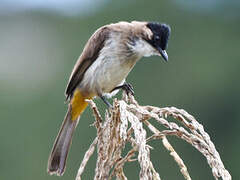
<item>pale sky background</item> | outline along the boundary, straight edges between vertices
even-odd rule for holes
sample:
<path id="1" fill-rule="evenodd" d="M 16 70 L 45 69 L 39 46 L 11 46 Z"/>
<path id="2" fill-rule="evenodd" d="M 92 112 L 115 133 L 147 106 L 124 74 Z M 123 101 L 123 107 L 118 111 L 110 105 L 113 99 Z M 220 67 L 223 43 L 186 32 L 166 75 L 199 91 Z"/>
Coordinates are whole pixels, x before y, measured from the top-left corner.
<path id="1" fill-rule="evenodd" d="M 0 13 L 15 12 L 17 12 L 27 10 L 45 10 L 54 11 L 60 13 L 64 15 L 84 15 L 96 10 L 102 6 L 106 5 L 104 4 L 109 0 L 0 0 L 0 9 L 1 9 Z"/>
<path id="2" fill-rule="evenodd" d="M 90 13 L 107 4 L 111 0 L 0 0 L 0 14 L 11 12 L 16 12 L 28 10 L 45 10 L 54 11 L 61 14 L 70 16 L 75 15 L 85 15 Z M 204 13 L 216 11 L 220 11 L 224 10 L 230 12 L 228 13 L 233 13 L 232 8 L 239 9 L 240 5 L 240 0 L 207 0 L 195 1 L 177 0 L 173 0 L 173 2 L 189 10 L 198 11 Z M 229 9 L 231 8 L 231 11 L 227 10 Z"/>

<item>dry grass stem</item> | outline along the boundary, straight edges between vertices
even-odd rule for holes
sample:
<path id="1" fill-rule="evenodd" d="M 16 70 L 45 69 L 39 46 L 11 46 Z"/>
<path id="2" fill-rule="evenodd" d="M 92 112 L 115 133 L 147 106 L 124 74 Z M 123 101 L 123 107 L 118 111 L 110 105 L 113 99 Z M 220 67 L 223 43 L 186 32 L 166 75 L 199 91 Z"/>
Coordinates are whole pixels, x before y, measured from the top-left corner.
<path id="1" fill-rule="evenodd" d="M 92 144 L 91 144 L 89 148 L 86 152 L 83 159 L 78 171 L 77 175 L 76 180 L 81 180 L 81 176 L 84 171 L 86 165 L 89 159 L 94 152 L 96 144 L 97 144 L 97 137 L 96 137 Z"/>
<path id="2" fill-rule="evenodd" d="M 205 131 L 203 126 L 191 115 L 184 110 L 173 107 L 168 107 L 162 108 L 151 106 L 140 106 L 132 95 L 129 96 L 123 95 L 123 100 L 114 100 L 113 104 L 113 108 L 105 112 L 105 120 L 103 121 L 98 109 L 93 101 L 88 100 L 93 111 L 93 114 L 96 120 L 94 124 L 97 130 L 97 136 L 85 154 L 77 175 L 76 180 L 81 180 L 81 176 L 90 157 L 93 153 L 97 144 L 97 159 L 94 180 L 110 180 L 114 178 L 121 180 L 128 180 L 124 172 L 124 165 L 133 161 L 137 161 L 140 167 L 139 178 L 141 180 L 161 180 L 159 173 L 155 169 L 151 161 L 150 154 L 151 148 L 147 143 L 153 140 L 159 139 L 178 165 L 183 176 L 187 180 L 191 180 L 188 170 L 182 159 L 175 150 L 168 140 L 166 136 L 175 136 L 189 143 L 190 144 L 206 157 L 208 163 L 212 170 L 212 174 L 215 179 L 231 180 L 231 175 L 225 168 L 223 163 L 210 137 Z M 166 129 L 160 131 L 157 126 L 152 125 L 151 121 L 156 121 L 159 125 L 159 127 L 163 127 Z M 125 146 L 128 142 L 133 148 L 126 153 Z M 147 136 L 146 130 L 147 128 L 153 133 Z M 122 156 L 124 151 L 126 155 Z"/>

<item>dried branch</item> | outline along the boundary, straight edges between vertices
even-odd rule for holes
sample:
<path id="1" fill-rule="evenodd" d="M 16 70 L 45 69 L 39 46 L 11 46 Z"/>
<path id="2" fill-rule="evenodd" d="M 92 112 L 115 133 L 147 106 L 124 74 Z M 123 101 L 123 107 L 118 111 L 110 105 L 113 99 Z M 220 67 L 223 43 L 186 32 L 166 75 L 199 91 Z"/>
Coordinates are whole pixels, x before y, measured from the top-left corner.
<path id="1" fill-rule="evenodd" d="M 97 143 L 97 137 L 96 137 L 92 144 L 91 144 L 89 148 L 85 154 L 81 164 L 78 171 L 77 175 L 76 180 L 81 180 L 81 176 L 84 171 L 86 165 L 89 159 L 94 152 L 95 148 L 95 146 Z"/>
<path id="2" fill-rule="evenodd" d="M 90 100 L 88 101 L 93 111 L 93 114 L 96 120 L 95 124 L 94 124 L 97 130 L 97 136 L 87 151 L 81 164 L 77 175 L 76 180 L 81 180 L 81 176 L 90 157 L 93 153 L 97 143 L 97 148 L 98 154 L 94 180 L 110 180 L 116 177 L 116 179 L 127 180 L 127 178 L 124 172 L 124 164 L 137 160 L 140 166 L 139 179 L 142 180 L 161 180 L 159 173 L 155 170 L 150 158 L 150 153 L 151 147 L 147 144 L 154 139 L 160 139 L 163 144 L 178 165 L 183 176 L 187 180 L 191 180 L 188 170 L 182 159 L 175 150 L 168 140 L 166 136 L 175 136 L 187 142 L 197 149 L 201 153 L 206 157 L 208 163 L 212 170 L 213 177 L 216 179 L 231 180 L 231 176 L 225 168 L 217 151 L 213 143 L 201 124 L 191 115 L 184 110 L 171 107 L 162 108 L 150 106 L 140 106 L 132 95 L 129 96 L 123 95 L 123 100 L 114 100 L 113 109 L 109 109 L 105 114 L 105 121 L 103 121 L 94 102 Z M 122 151 L 124 150 L 127 143 L 131 143 L 132 149 L 122 158 Z M 161 131 L 149 122 L 155 120 L 162 127 L 166 128 Z M 146 129 L 147 128 L 153 133 L 149 136 L 147 136 Z M 172 122 L 170 117 L 174 118 L 179 123 Z M 134 159 L 137 154 L 137 159 Z"/>

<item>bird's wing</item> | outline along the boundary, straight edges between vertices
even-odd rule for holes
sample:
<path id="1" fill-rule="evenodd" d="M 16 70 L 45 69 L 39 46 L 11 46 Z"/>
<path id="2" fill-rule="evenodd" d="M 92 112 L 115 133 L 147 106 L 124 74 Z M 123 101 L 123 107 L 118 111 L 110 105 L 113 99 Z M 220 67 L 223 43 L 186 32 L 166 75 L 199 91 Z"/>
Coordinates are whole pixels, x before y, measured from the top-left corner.
<path id="1" fill-rule="evenodd" d="M 84 75 L 86 71 L 90 66 L 98 57 L 101 50 L 104 46 L 104 44 L 106 40 L 109 36 L 110 30 L 108 27 L 104 26 L 96 31 L 88 41 L 81 55 L 75 65 L 72 72 L 68 83 L 66 89 L 65 94 L 67 99 L 72 96 L 75 89 L 82 80 Z"/>

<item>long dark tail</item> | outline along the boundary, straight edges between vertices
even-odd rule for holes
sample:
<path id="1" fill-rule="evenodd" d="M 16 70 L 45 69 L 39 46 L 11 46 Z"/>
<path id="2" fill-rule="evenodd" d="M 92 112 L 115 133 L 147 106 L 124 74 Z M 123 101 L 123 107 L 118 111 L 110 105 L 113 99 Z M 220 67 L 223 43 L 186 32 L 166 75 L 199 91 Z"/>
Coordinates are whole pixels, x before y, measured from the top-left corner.
<path id="1" fill-rule="evenodd" d="M 47 170 L 50 175 L 55 174 L 59 176 L 62 176 L 65 170 L 66 165 L 66 161 L 67 157 L 70 147 L 73 135 L 73 133 L 78 122 L 79 118 L 75 120 L 72 120 L 71 115 L 71 108 L 69 105 L 68 111 L 63 122 L 60 130 L 57 136 L 51 152 L 49 157 L 48 164 L 48 168 Z"/>

